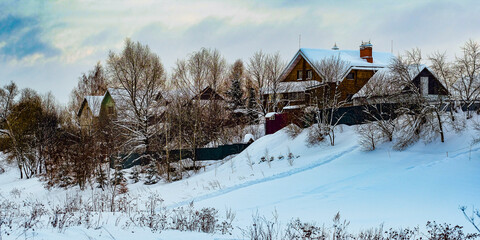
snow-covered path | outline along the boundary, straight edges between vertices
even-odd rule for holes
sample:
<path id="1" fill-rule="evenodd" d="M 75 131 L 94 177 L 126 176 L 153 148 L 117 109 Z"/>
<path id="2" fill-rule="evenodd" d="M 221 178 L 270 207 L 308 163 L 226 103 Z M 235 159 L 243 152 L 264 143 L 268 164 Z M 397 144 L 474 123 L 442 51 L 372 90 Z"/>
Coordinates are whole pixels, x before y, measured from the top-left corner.
<path id="1" fill-rule="evenodd" d="M 283 178 L 289 177 L 295 174 L 302 173 L 308 171 L 335 160 L 352 151 L 359 147 L 353 147 L 349 149 L 341 152 L 340 152 L 329 157 L 325 159 L 320 159 L 304 166 L 283 172 L 267 177 L 255 180 L 248 181 L 240 184 L 229 187 L 207 194 L 192 198 L 192 199 L 174 204 L 168 207 L 174 208 L 180 206 L 185 205 L 191 202 L 191 201 L 198 202 L 217 197 L 227 194 L 233 191 L 241 190 L 245 188 L 251 187 L 254 185 L 266 183 L 272 181 L 279 180 Z"/>

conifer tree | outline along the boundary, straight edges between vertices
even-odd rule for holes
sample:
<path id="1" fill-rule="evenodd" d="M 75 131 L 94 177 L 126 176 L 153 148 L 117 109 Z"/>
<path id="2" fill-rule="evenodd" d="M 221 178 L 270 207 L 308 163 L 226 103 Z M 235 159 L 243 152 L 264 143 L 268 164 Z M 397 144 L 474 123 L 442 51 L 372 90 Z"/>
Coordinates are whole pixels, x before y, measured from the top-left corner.
<path id="1" fill-rule="evenodd" d="M 117 157 L 116 161 L 115 162 L 115 167 L 114 178 L 112 179 L 112 183 L 113 185 L 117 185 L 121 184 L 121 183 L 126 181 L 123 170 L 122 162 L 120 157 Z"/>
<path id="2" fill-rule="evenodd" d="M 97 188 L 101 188 L 103 191 L 105 187 L 106 186 L 108 185 L 107 179 L 107 176 L 104 170 L 100 167 L 96 178 L 97 186 Z"/>
<path id="3" fill-rule="evenodd" d="M 257 119 L 256 100 L 255 90 L 253 87 L 249 87 L 248 90 L 247 108 L 248 114 L 250 121 L 254 121 Z"/>
<path id="4" fill-rule="evenodd" d="M 136 183 L 139 182 L 140 178 L 139 169 L 138 169 L 139 167 L 137 166 L 135 166 L 132 168 L 131 175 L 129 178 L 134 182 L 132 183 Z"/>
<path id="5" fill-rule="evenodd" d="M 243 96 L 244 94 L 241 85 L 241 81 L 243 76 L 244 68 L 243 63 L 241 60 L 237 60 L 233 65 L 231 71 L 230 78 L 231 82 L 230 84 L 230 88 L 228 92 L 228 95 L 230 99 L 230 104 L 232 108 L 232 109 L 236 109 L 241 108 L 244 106 L 244 100 Z"/>
<path id="6" fill-rule="evenodd" d="M 154 160 L 152 160 L 147 167 L 147 175 L 146 175 L 144 184 L 147 185 L 151 185 L 156 183 L 159 181 L 158 170 Z"/>

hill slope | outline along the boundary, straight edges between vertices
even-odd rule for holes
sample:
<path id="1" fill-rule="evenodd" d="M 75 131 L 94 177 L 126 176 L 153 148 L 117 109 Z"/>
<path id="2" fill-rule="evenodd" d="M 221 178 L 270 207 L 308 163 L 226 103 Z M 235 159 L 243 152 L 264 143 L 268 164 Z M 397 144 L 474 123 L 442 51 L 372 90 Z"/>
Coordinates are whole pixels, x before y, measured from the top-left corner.
<path id="1" fill-rule="evenodd" d="M 307 129 L 292 140 L 284 130 L 261 138 L 240 154 L 228 160 L 213 163 L 192 177 L 176 182 L 146 186 L 141 183 L 129 184 L 130 194 L 139 199 L 147 199 L 147 192 L 158 192 L 164 200 L 164 205 L 171 209 L 187 205 L 193 201 L 197 207 L 214 207 L 222 211 L 230 207 L 237 215 L 233 225 L 240 227 L 248 226 L 254 213 L 270 217 L 275 211 L 282 223 L 298 217 L 304 221 L 330 224 L 333 216 L 338 212 L 351 223 L 351 231 L 375 227 L 382 223 L 389 227 L 414 227 L 432 220 L 465 226 L 467 232 L 475 231 L 464 218 L 458 208 L 462 205 L 480 207 L 480 145 L 471 145 L 476 133 L 470 127 L 462 133 L 447 132 L 445 144 L 438 141 L 427 143 L 419 142 L 404 151 L 392 151 L 390 143 L 382 144 L 376 151 L 364 152 L 358 145 L 354 127 L 343 126 L 336 140 L 336 146 L 330 146 L 326 143 L 310 147 L 306 145 Z M 79 191 L 75 188 L 66 191 L 62 189 L 45 190 L 38 179 L 19 180 L 15 169 L 11 169 L 0 176 L 0 191 L 6 196 L 14 189 L 20 189 L 23 196 L 45 202 L 55 200 L 60 201 L 65 194 Z M 116 239 L 127 239 L 131 237 L 130 230 L 123 230 L 110 223 L 102 229 L 89 229 L 73 228 L 63 233 L 53 233 L 49 230 L 41 231 L 36 239 L 46 239 L 56 236 L 62 238 L 82 232 L 97 239 L 111 239 L 106 229 L 110 229 Z M 164 238 L 171 239 L 193 238 L 206 239 L 219 238 L 211 235 L 167 231 L 161 234 Z M 241 231 L 235 228 L 233 236 L 220 236 L 227 239 L 241 237 Z M 295 157 L 292 163 L 287 160 L 290 151 Z M 149 230 L 140 230 L 144 236 L 150 236 Z M 262 157 L 275 159 L 271 162 L 261 161 Z M 87 196 L 93 192 L 86 191 L 79 194 Z"/>

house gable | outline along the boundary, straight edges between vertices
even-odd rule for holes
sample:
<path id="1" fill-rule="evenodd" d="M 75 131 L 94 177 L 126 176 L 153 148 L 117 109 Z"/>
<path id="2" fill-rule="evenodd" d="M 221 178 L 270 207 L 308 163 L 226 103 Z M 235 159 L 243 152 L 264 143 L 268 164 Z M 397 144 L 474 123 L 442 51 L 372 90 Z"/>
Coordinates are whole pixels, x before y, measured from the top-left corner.
<path id="1" fill-rule="evenodd" d="M 302 55 L 304 54 L 298 54 L 293 61 L 292 66 L 291 66 L 285 70 L 287 71 L 284 76 L 280 81 L 283 82 L 292 82 L 296 81 L 313 80 L 322 81 L 320 76 L 309 61 Z M 312 72 L 311 78 L 309 78 L 308 74 L 308 70 Z"/>
<path id="2" fill-rule="evenodd" d="M 417 75 L 413 80 L 413 84 L 418 88 L 420 88 L 421 82 L 421 78 L 423 77 L 427 77 L 428 79 L 428 95 L 448 95 L 448 91 L 447 90 L 434 74 L 426 67 L 424 67 Z"/>
<path id="3" fill-rule="evenodd" d="M 224 98 L 211 88 L 207 86 L 200 94 L 192 98 L 192 100 L 195 100 L 199 98 L 201 100 L 224 100 Z"/>
<path id="4" fill-rule="evenodd" d="M 109 91 L 107 90 L 101 104 L 100 115 L 100 119 L 103 120 L 107 119 L 110 115 L 114 115 L 117 111 L 115 104 L 115 102 Z"/>
<path id="5" fill-rule="evenodd" d="M 375 74 L 376 70 L 356 69 L 351 69 L 347 74 L 344 79 L 340 84 L 338 88 L 340 95 L 339 101 L 345 100 L 348 102 L 350 102 L 355 94 L 369 81 L 371 77 Z"/>

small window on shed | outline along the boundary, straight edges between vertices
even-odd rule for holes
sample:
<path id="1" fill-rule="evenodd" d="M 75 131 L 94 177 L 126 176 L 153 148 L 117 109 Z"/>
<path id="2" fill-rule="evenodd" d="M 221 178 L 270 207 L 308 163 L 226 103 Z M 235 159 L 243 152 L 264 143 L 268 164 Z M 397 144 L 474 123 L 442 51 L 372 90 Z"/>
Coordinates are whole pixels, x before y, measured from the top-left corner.
<path id="1" fill-rule="evenodd" d="M 114 114 L 114 110 L 113 106 L 108 106 L 107 111 L 108 114 L 110 115 Z"/>
<path id="2" fill-rule="evenodd" d="M 348 72 L 346 79 L 351 80 L 355 79 L 354 78 L 354 72 L 350 72 L 349 74 Z"/>
<path id="3" fill-rule="evenodd" d="M 303 78 L 302 74 L 303 74 L 302 70 L 298 70 L 297 73 L 297 80 L 302 80 Z"/>

